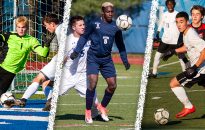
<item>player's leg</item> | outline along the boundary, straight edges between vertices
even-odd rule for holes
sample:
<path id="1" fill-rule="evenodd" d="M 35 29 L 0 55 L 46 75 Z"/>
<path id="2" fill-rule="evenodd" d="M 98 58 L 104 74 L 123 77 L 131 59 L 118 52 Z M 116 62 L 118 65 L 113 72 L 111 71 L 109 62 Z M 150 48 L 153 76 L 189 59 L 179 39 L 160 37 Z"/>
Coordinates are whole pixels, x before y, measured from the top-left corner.
<path id="1" fill-rule="evenodd" d="M 179 100 L 184 106 L 183 110 L 177 114 L 176 115 L 177 118 L 180 118 L 185 116 L 191 113 L 195 112 L 195 108 L 190 101 L 191 100 L 189 100 L 184 88 L 183 88 L 181 84 L 183 84 L 187 83 L 188 80 L 186 78 L 184 72 L 182 72 L 171 80 L 170 85 L 171 89 L 176 96 Z"/>
<path id="2" fill-rule="evenodd" d="M 52 93 L 53 85 L 54 81 L 46 80 L 48 81 L 43 82 L 42 87 L 42 89 L 45 95 L 46 99 L 48 99 L 49 94 Z"/>
<path id="3" fill-rule="evenodd" d="M 161 41 L 157 51 L 156 52 L 153 63 L 153 69 L 151 73 L 149 74 L 149 78 L 156 78 L 157 77 L 157 73 L 158 67 L 160 63 L 160 60 L 163 54 L 167 49 L 167 48 L 170 46 L 162 42 Z"/>
<path id="4" fill-rule="evenodd" d="M 16 75 L 5 70 L 1 67 L 0 68 L 0 96 L 8 90 L 15 76 Z"/>

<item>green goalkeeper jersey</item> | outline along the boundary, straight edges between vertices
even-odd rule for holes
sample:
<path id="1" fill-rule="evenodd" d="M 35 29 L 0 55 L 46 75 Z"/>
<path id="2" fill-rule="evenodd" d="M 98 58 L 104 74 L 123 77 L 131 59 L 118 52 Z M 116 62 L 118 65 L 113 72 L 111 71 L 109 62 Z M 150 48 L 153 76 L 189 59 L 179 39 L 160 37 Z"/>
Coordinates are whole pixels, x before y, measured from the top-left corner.
<path id="1" fill-rule="evenodd" d="M 0 62 L 0 66 L 4 69 L 10 72 L 15 74 L 24 69 L 29 53 L 32 51 L 36 52 L 39 55 L 45 57 L 47 56 L 49 52 L 49 48 L 47 47 L 42 47 L 38 40 L 35 38 L 31 36 L 26 34 L 25 36 L 21 37 L 16 33 L 7 33 L 5 34 L 1 34 L 0 37 L 1 47 Z"/>

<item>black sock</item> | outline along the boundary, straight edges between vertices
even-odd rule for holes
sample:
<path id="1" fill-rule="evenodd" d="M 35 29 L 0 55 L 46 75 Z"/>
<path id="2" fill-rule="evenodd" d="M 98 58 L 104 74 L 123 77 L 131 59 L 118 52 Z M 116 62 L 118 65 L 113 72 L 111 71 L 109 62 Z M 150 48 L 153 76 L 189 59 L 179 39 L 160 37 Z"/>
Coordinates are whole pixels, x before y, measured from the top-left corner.
<path id="1" fill-rule="evenodd" d="M 109 103 L 113 95 L 113 93 L 111 93 L 106 90 L 105 89 L 105 93 L 102 101 L 101 104 L 103 107 L 106 107 Z"/>
<path id="2" fill-rule="evenodd" d="M 92 90 L 87 89 L 86 92 L 86 108 L 87 110 L 91 110 L 91 109 L 93 102 L 93 98 L 95 93 L 95 89 L 91 91 Z"/>

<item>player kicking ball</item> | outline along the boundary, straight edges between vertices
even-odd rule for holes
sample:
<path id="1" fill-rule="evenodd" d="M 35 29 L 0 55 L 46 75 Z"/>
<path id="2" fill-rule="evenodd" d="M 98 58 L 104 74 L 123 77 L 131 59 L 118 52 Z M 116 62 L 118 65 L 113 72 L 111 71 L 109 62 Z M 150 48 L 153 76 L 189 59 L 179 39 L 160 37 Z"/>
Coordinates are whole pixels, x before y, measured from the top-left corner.
<path id="1" fill-rule="evenodd" d="M 186 71 L 179 74 L 171 80 L 170 85 L 171 89 L 176 96 L 179 100 L 184 106 L 184 107 L 180 113 L 176 114 L 176 118 L 181 118 L 186 116 L 191 113 L 195 112 L 195 108 L 193 104 L 190 101 L 187 96 L 184 88 L 183 87 L 191 88 L 194 84 L 198 83 L 200 86 L 200 83 L 204 81 L 205 75 L 205 41 L 199 37 L 197 33 L 193 28 L 189 27 L 189 17 L 187 13 L 185 12 L 179 12 L 176 16 L 176 21 L 177 27 L 181 33 L 182 31 L 183 33 L 183 41 L 184 45 L 180 48 L 173 50 L 176 54 L 187 52 L 187 54 L 190 60 L 191 66 L 192 67 L 187 68 Z"/>

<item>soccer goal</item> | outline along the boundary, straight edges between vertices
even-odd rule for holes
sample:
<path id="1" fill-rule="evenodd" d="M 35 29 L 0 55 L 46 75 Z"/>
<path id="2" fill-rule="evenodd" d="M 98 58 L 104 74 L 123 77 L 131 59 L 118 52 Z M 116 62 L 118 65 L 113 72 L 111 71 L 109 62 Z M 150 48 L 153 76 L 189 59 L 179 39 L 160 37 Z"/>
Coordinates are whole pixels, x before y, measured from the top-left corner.
<path id="1" fill-rule="evenodd" d="M 42 19 L 45 14 L 50 13 L 55 13 L 61 20 L 63 17 L 64 6 L 65 0 L 1 0 L 0 3 L 0 33 L 2 33 L 10 31 L 15 31 L 15 19 L 16 17 L 21 15 L 26 16 L 29 20 L 29 29 L 28 33 L 33 36 L 36 37 L 41 43 L 41 37 L 43 33 L 49 34 L 46 30 L 42 25 Z M 26 67 L 24 70 L 17 74 L 11 86 L 12 86 L 11 89 L 13 92 L 20 93 L 24 92 L 29 85 L 30 85 L 34 77 L 38 74 L 40 69 L 47 64 L 56 53 L 57 51 L 57 42 L 56 38 L 54 38 L 51 44 L 50 48 L 50 52 L 48 58 L 44 58 L 39 56 L 33 52 L 29 55 Z"/>

